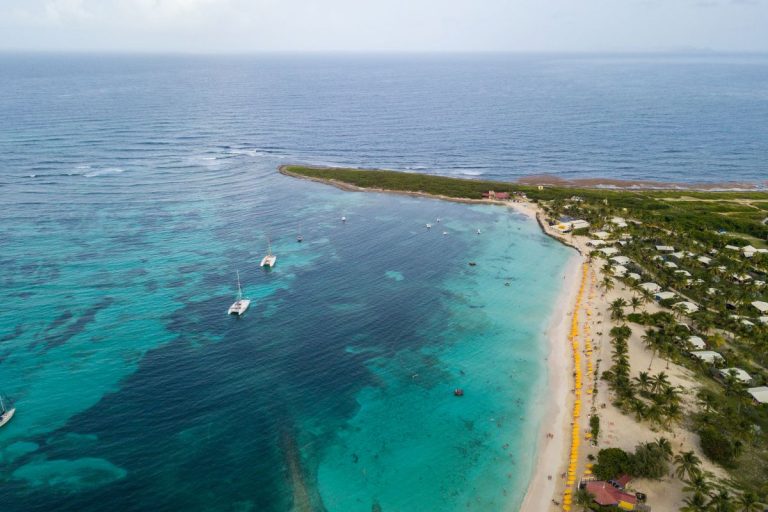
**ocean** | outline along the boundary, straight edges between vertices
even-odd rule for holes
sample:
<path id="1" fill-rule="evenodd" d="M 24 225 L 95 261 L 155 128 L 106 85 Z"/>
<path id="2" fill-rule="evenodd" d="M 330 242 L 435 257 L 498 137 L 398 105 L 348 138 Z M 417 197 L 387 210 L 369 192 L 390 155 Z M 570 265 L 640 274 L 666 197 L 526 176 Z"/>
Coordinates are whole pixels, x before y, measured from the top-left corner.
<path id="1" fill-rule="evenodd" d="M 529 174 L 671 181 L 764 181 L 768 134 L 768 58 L 759 56 L 241 56 L 4 55 L 0 61 L 0 391 L 18 407 L 15 418 L 0 430 L 0 500 L 7 511 L 174 510 L 279 511 L 511 511 L 521 502 L 532 468 L 547 374 L 545 335 L 571 251 L 543 235 L 535 222 L 503 207 L 461 204 L 387 194 L 351 193 L 277 174 L 277 165 L 292 162 L 370 167 L 509 180 Z M 240 319 L 225 313 L 235 296 L 238 270 L 252 308 Z M 279 262 L 271 272 L 257 267 L 270 242 Z"/>

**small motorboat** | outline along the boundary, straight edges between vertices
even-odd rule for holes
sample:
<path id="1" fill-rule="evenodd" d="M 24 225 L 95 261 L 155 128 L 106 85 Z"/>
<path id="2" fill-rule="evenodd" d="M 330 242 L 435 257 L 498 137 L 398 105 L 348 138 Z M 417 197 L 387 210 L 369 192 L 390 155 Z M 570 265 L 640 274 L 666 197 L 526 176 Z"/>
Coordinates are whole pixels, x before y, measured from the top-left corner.
<path id="1" fill-rule="evenodd" d="M 481 230 L 479 229 L 477 229 L 477 234 L 480 235 L 481 234 Z"/>
<path id="2" fill-rule="evenodd" d="M 443 231 L 443 236 L 449 235 L 448 234 L 448 232 L 447 231 Z"/>
<path id="3" fill-rule="evenodd" d="M 441 219 L 440 218 L 436 218 L 436 222 L 439 223 L 441 222 Z"/>
<path id="4" fill-rule="evenodd" d="M 15 413 L 16 408 L 12 406 L 9 408 L 7 408 L 5 402 L 0 395 L 0 428 L 6 424 L 11 420 Z"/>
<path id="5" fill-rule="evenodd" d="M 460 397 L 464 396 L 464 392 L 463 389 L 459 388 L 456 388 L 454 391 L 454 396 L 459 397 Z"/>
<path id="6" fill-rule="evenodd" d="M 467 264 L 470 266 L 476 266 L 477 264 L 476 262 L 472 261 Z"/>
<path id="7" fill-rule="evenodd" d="M 424 226 L 428 229 L 431 229 L 432 225 L 428 223 Z"/>
<path id="8" fill-rule="evenodd" d="M 346 222 L 346 220 L 347 220 L 345 216 L 342 216 L 341 219 L 342 222 Z"/>

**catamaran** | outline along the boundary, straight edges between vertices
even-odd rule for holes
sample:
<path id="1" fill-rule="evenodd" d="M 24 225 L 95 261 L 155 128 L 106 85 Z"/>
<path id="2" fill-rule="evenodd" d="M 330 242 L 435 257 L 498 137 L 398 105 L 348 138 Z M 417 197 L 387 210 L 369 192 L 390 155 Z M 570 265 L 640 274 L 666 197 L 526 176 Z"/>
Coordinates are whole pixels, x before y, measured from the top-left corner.
<path id="1" fill-rule="evenodd" d="M 237 279 L 238 291 L 237 300 L 232 304 L 228 310 L 228 314 L 242 315 L 248 308 L 250 304 L 250 299 L 244 298 L 242 292 L 239 276 L 239 271 L 237 271 Z"/>
<path id="2" fill-rule="evenodd" d="M 5 424 L 9 422 L 14 415 L 16 410 L 16 407 L 7 408 L 5 402 L 0 395 L 0 427 L 4 426 Z"/>
<path id="3" fill-rule="evenodd" d="M 260 266 L 272 268 L 276 263 L 276 256 L 272 254 L 271 247 L 271 243 L 268 238 L 268 253 L 261 261 Z"/>

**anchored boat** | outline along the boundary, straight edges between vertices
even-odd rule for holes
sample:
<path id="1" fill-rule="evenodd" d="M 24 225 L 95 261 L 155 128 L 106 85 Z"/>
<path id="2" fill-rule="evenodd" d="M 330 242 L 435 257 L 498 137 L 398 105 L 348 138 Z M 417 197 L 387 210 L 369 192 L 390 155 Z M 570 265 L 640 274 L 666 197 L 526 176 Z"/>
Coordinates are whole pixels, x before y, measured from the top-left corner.
<path id="1" fill-rule="evenodd" d="M 237 300 L 232 304 L 228 310 L 228 314 L 232 314 L 240 316 L 247 310 L 250 304 L 250 299 L 244 298 L 242 292 L 239 275 L 239 271 L 237 271 L 237 279 L 238 291 Z"/>

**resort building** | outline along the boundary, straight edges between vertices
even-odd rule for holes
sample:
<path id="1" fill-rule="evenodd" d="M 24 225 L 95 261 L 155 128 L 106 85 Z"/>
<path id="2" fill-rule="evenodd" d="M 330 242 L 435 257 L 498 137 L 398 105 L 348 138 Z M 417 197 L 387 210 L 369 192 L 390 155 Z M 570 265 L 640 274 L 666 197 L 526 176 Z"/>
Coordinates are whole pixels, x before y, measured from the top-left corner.
<path id="1" fill-rule="evenodd" d="M 613 275 L 620 277 L 622 277 L 627 273 L 628 269 L 625 267 L 621 265 L 614 265 L 611 269 Z"/>
<path id="2" fill-rule="evenodd" d="M 699 350 L 705 350 L 706 348 L 706 344 L 702 338 L 698 336 L 690 336 L 687 341 L 694 349 Z"/>
<path id="3" fill-rule="evenodd" d="M 665 291 L 654 294 L 654 298 L 655 300 L 660 301 L 673 299 L 676 295 L 674 292 L 668 291 Z"/>
<path id="4" fill-rule="evenodd" d="M 708 265 L 711 263 L 712 259 L 706 256 L 700 256 L 697 258 L 697 262 L 698 261 L 704 265 Z"/>
<path id="5" fill-rule="evenodd" d="M 726 245 L 725 248 L 726 249 L 734 251 L 739 251 L 740 249 L 739 247 L 731 245 Z"/>
<path id="6" fill-rule="evenodd" d="M 738 368 L 727 368 L 719 371 L 720 376 L 724 379 L 731 375 L 739 382 L 743 384 L 749 384 L 752 382 L 752 378 L 745 370 Z"/>
<path id="7" fill-rule="evenodd" d="M 656 245 L 656 250 L 660 252 L 667 252 L 672 253 L 675 251 L 674 248 L 675 247 L 663 245 Z"/>
<path id="8" fill-rule="evenodd" d="M 661 287 L 657 284 L 652 282 L 647 282 L 639 285 L 639 287 L 646 291 L 650 293 L 657 293 L 661 291 Z"/>
<path id="9" fill-rule="evenodd" d="M 594 496 L 594 502 L 603 507 L 610 507 L 615 506 L 625 510 L 635 510 L 638 500 L 636 496 L 625 492 L 616 488 L 610 483 L 603 481 L 592 481 L 586 483 L 586 489 L 588 493 Z"/>
<path id="10" fill-rule="evenodd" d="M 702 351 L 695 351 L 691 352 L 691 356 L 699 360 L 708 364 L 715 364 L 719 363 L 724 362 L 723 356 L 718 353 L 713 351 L 704 350 Z"/>
<path id="11" fill-rule="evenodd" d="M 687 301 L 682 301 L 677 303 L 672 306 L 678 309 L 678 307 L 683 309 L 689 314 L 696 313 L 700 308 L 695 304 L 691 302 Z"/>
<path id="12" fill-rule="evenodd" d="M 675 270 L 675 272 L 674 273 L 678 275 L 683 275 L 687 277 L 691 277 L 691 273 L 686 270 L 678 269 L 680 270 Z"/>
<path id="13" fill-rule="evenodd" d="M 753 301 L 751 304 L 754 308 L 758 310 L 761 314 L 768 314 L 768 302 L 760 301 Z"/>
<path id="14" fill-rule="evenodd" d="M 506 200 L 510 199 L 510 194 L 507 192 L 496 192 L 492 190 L 491 191 L 485 192 L 481 195 L 485 198 L 499 200 Z"/>
<path id="15" fill-rule="evenodd" d="M 624 256 L 616 256 L 611 258 L 610 259 L 610 260 L 620 265 L 626 265 L 630 263 L 630 259 L 628 257 Z"/>
<path id="16" fill-rule="evenodd" d="M 639 281 L 641 278 L 641 276 L 639 274 L 635 273 L 631 273 L 627 274 L 627 278 L 628 278 L 635 281 Z"/>
<path id="17" fill-rule="evenodd" d="M 768 324 L 768 316 L 760 316 L 758 319 L 760 323 L 764 324 Z"/>
<path id="18" fill-rule="evenodd" d="M 762 404 L 768 404 L 768 386 L 762 386 L 758 387 L 748 388 L 747 391 L 753 398 L 757 403 Z"/>
<path id="19" fill-rule="evenodd" d="M 664 264 L 667 268 L 678 268 L 678 265 L 675 263 L 671 261 L 665 261 Z"/>
<path id="20" fill-rule="evenodd" d="M 593 236 L 598 239 L 602 240 L 606 240 L 610 237 L 610 233 L 609 233 L 605 231 L 598 231 L 593 233 Z"/>
<path id="21" fill-rule="evenodd" d="M 683 251 L 679 251 L 671 254 L 670 256 L 675 258 L 676 259 L 680 260 L 684 258 L 685 257 L 685 253 Z"/>
<path id="22" fill-rule="evenodd" d="M 741 249 L 742 251 L 743 256 L 747 258 L 752 258 L 757 251 L 757 249 L 751 245 L 747 245 Z"/>
<path id="23" fill-rule="evenodd" d="M 602 240 L 595 239 L 593 240 L 588 240 L 586 243 L 587 246 L 589 246 L 597 248 L 602 246 L 606 244 L 606 242 Z"/>
<path id="24" fill-rule="evenodd" d="M 600 252 L 607 256 L 611 256 L 616 254 L 620 251 L 619 250 L 613 247 L 605 247 L 607 248 L 603 248 L 599 249 Z"/>

